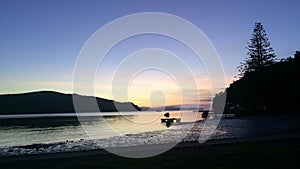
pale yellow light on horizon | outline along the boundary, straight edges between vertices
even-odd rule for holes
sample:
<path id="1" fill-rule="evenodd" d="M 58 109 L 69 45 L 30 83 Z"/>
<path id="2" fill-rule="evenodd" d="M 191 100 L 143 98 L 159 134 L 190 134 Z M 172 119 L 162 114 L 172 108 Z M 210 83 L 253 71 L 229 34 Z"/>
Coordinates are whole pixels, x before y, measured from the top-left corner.
<path id="1" fill-rule="evenodd" d="M 128 95 L 127 99 L 114 98 L 114 96 L 112 93 L 112 87 L 110 82 L 106 79 L 111 79 L 111 77 L 107 76 L 103 79 L 98 79 L 98 81 L 95 81 L 94 91 L 93 95 L 99 97 L 110 99 L 123 102 L 129 101 L 134 103 L 140 106 L 145 106 L 147 107 L 152 106 L 151 99 L 151 95 L 153 92 L 160 91 L 164 96 L 165 101 L 164 104 L 167 105 L 178 105 L 182 104 L 181 96 L 181 92 L 186 92 L 182 91 L 174 79 L 170 78 L 165 75 L 148 76 L 144 74 L 143 76 L 137 77 L 133 80 L 131 84 L 128 88 Z M 29 81 L 31 82 L 17 83 L 11 83 L 8 88 L 7 92 L 2 92 L 2 94 L 24 93 L 26 92 L 46 90 L 51 90 L 66 93 L 75 93 L 72 90 L 72 82 L 46 81 Z M 199 75 L 194 78 L 198 88 L 201 100 L 213 97 L 215 93 L 222 91 L 224 89 L 220 89 L 217 91 L 212 91 L 209 78 L 206 76 Z M 236 78 L 232 77 L 226 77 L 226 87 Z M 190 104 L 198 104 L 200 101 L 190 99 Z M 191 76 L 190 78 L 186 78 L 186 80 L 191 80 L 192 78 Z M 115 91 L 115 95 L 119 94 L 117 90 Z M 79 94 L 86 95 L 85 93 L 77 93 Z M 192 93 L 197 91 L 188 91 Z M 204 101 L 201 102 L 204 103 Z"/>

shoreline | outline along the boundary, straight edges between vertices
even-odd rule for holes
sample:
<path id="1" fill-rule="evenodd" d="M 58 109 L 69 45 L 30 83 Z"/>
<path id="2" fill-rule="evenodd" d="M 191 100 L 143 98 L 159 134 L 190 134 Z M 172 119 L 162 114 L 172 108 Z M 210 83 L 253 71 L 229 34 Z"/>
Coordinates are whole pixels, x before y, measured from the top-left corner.
<path id="1" fill-rule="evenodd" d="M 91 169 L 108 168 L 135 168 L 139 169 L 144 168 L 198 168 L 224 169 L 241 168 L 282 169 L 288 165 L 295 166 L 300 165 L 298 158 L 300 151 L 300 130 L 298 120 L 299 115 L 294 116 L 286 115 L 287 116 L 257 117 L 235 118 L 234 120 L 226 119 L 220 124 L 220 128 L 224 127 L 235 133 L 236 127 L 242 127 L 239 129 L 251 129 L 246 132 L 242 130 L 243 132 L 252 134 L 241 136 L 237 133 L 236 137 L 211 139 L 201 144 L 197 141 L 181 142 L 170 150 L 155 156 L 146 158 L 127 158 L 115 155 L 104 149 L 89 150 L 43 154 L 38 154 L 10 156 L 0 156 L 0 163 L 1 169 L 33 169 L 37 168 L 50 169 L 78 169 L 87 168 Z M 144 146 L 135 146 L 118 148 L 118 151 L 128 152 L 137 150 L 138 154 L 144 151 L 152 151 L 154 148 L 159 149 L 166 144 L 152 144 Z"/>
<path id="2" fill-rule="evenodd" d="M 295 138 L 289 138 L 270 140 L 262 140 L 246 142 L 239 142 L 212 144 L 207 144 L 199 146 L 191 144 L 180 144 L 167 152 L 153 157 L 145 158 L 126 158 L 105 152 L 105 150 L 101 150 L 92 152 L 84 152 L 61 154 L 59 156 L 56 154 L 44 156 L 28 156 L 21 159 L 7 160 L 0 159 L 1 168 L 6 169 L 33 169 L 37 168 L 50 169 L 80 169 L 87 168 L 91 169 L 108 168 L 140 169 L 143 168 L 163 169 L 168 168 L 182 168 L 197 169 L 201 168 L 228 169 L 238 168 L 275 169 L 281 169 L 287 166 L 296 166 L 300 165 L 298 158 L 298 154 L 300 153 L 300 137 Z"/>
<path id="3" fill-rule="evenodd" d="M 249 137 L 241 137 L 218 139 L 214 139 L 208 140 L 203 143 L 200 143 L 196 141 L 186 142 L 181 142 L 176 145 L 171 149 L 163 153 L 167 153 L 170 151 L 175 151 L 184 149 L 195 148 L 201 148 L 226 146 L 230 145 L 241 144 L 272 142 L 281 141 L 296 140 L 300 141 L 300 131 L 296 131 L 294 132 L 290 131 L 290 132 L 270 134 L 265 134 L 257 135 Z M 0 163 L 9 163 L 25 161 L 50 160 L 81 157 L 88 156 L 103 156 L 107 155 L 111 156 L 112 155 L 116 156 L 105 149 L 101 149 L 91 150 L 87 150 L 67 152 L 63 152 L 42 154 L 29 154 L 25 155 L 5 156 L 0 156 Z M 139 146 L 119 147 L 111 148 L 112 151 L 116 150 L 121 152 L 144 151 L 151 151 L 154 149 L 158 149 L 165 146 L 171 145 L 173 144 L 166 143 L 165 144 L 145 145 Z"/>
<path id="4" fill-rule="evenodd" d="M 300 137 L 300 127 L 298 122 L 299 116 L 284 115 L 286 116 L 276 116 L 266 117 L 262 116 L 227 119 L 221 120 L 218 127 L 215 131 L 205 143 L 199 144 L 197 141 L 203 129 L 203 123 L 195 123 L 183 139 L 180 144 L 175 147 L 184 145 L 187 146 L 201 146 L 211 144 L 218 144 L 240 142 L 246 142 L 262 140 L 269 140 L 287 138 Z M 123 149 L 119 147 L 129 147 L 128 149 L 136 147 L 141 147 L 165 145 L 167 146 L 176 144 L 172 140 L 177 138 L 173 137 L 174 133 L 179 134 L 182 129 L 173 128 L 166 133 L 162 135 L 162 131 L 156 131 L 144 132 L 136 134 L 129 134 L 127 135 L 93 140 L 85 139 L 67 141 L 55 142 L 47 144 L 32 144 L 21 146 L 2 148 L 2 154 L 0 151 L 0 158 L 9 157 L 9 156 L 16 157 L 36 155 L 39 156 L 45 156 L 53 154 L 56 154 L 60 156 L 60 154 L 76 154 L 82 152 L 86 153 L 110 148 Z M 136 141 L 132 141 L 133 138 Z"/>

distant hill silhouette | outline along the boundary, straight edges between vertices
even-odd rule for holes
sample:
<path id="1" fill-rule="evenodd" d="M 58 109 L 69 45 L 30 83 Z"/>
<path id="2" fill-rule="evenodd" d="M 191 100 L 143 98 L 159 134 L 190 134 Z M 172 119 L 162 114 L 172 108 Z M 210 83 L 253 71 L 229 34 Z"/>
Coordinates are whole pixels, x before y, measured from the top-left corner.
<path id="1" fill-rule="evenodd" d="M 35 92 L 19 94 L 12 94 L 0 95 L 0 114 L 25 114 L 46 113 L 66 113 L 75 112 L 73 104 L 72 94 L 66 94 L 50 91 L 38 91 L 40 92 Z M 130 102 L 123 103 L 96 97 L 96 99 L 101 112 L 105 112 L 126 111 L 140 111 L 141 109 L 136 105 Z M 89 96 L 83 96 L 75 94 L 74 96 L 78 99 L 85 101 L 87 101 L 90 99 L 94 99 L 95 97 Z M 84 108 L 79 110 L 82 112 L 96 112 L 99 110 L 94 110 L 89 107 Z M 118 111 L 115 105 L 117 105 Z"/>
<path id="2" fill-rule="evenodd" d="M 172 111 L 187 110 L 200 110 L 204 108 L 200 108 L 192 105 L 168 105 L 170 106 L 160 107 L 141 107 L 142 111 Z"/>
<path id="3" fill-rule="evenodd" d="M 299 113 L 300 79 L 300 52 L 296 52 L 295 57 L 286 59 L 276 63 L 257 72 L 251 72 L 246 74 L 240 79 L 232 83 L 225 91 L 227 96 L 226 95 L 225 113 L 231 113 L 233 112 L 241 115 L 244 114 L 251 114 L 274 113 Z M 214 105 L 218 105 L 225 96 L 223 92 L 215 96 L 213 104 L 215 109 L 219 109 Z M 220 110 L 216 110 L 217 112 Z"/>
<path id="4" fill-rule="evenodd" d="M 153 108 L 149 107 L 141 107 L 142 111 L 175 111 L 180 110 L 180 106 L 167 106 L 165 107 L 157 107 Z"/>

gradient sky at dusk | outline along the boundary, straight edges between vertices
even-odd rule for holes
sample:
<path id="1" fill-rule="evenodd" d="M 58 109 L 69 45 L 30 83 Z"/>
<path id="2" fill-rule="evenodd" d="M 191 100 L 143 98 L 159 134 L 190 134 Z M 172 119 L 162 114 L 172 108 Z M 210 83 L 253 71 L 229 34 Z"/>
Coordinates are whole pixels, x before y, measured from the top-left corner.
<path id="1" fill-rule="evenodd" d="M 262 22 L 278 58 L 282 58 L 293 55 L 300 46 L 299 30 L 300 26 L 299 13 L 300 1 L 296 0 L 281 1 L 277 0 L 206 0 L 193 0 L 189 1 L 169 0 L 162 1 L 158 0 L 152 0 L 146 1 L 142 0 L 98 1 L 89 0 L 83 1 L 67 0 L 37 1 L 30 0 L 24 1 L 0 0 L 0 19 L 1 23 L 0 32 L 0 94 L 24 92 L 42 90 L 51 90 L 72 93 L 72 81 L 74 67 L 81 48 L 93 33 L 106 24 L 122 16 L 139 12 L 161 12 L 176 15 L 190 21 L 205 33 L 212 42 L 220 56 L 228 83 L 232 81 L 238 72 L 236 68 L 246 56 L 246 51 L 245 47 L 250 37 L 255 22 Z M 133 38 L 130 43 L 121 45 L 120 49 L 125 49 L 116 52 L 112 51 L 111 55 L 125 55 L 145 47 L 158 47 L 169 50 L 177 54 L 188 54 L 177 43 L 162 37 L 149 36 L 145 39 Z M 108 78 L 115 67 L 112 59 L 107 61 L 101 69 Z M 97 96 L 110 98 L 109 89 L 104 86 L 96 90 Z M 200 75 L 203 70 L 200 66 L 190 63 L 191 69 L 199 70 L 197 82 L 205 81 L 205 77 Z M 96 83 L 102 83 L 101 78 L 96 78 Z M 203 90 L 210 88 L 203 86 L 198 89 Z M 171 101 L 167 104 L 177 104 L 177 101 Z M 149 105 L 145 102 L 139 103 L 143 105 Z"/>

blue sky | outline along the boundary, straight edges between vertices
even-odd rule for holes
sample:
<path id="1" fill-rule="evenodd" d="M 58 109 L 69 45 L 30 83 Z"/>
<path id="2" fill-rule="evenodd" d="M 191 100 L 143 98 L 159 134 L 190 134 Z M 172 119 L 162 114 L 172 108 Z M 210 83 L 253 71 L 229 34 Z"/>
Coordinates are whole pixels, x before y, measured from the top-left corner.
<path id="1" fill-rule="evenodd" d="M 300 1 L 292 0 L 279 1 L 275 0 L 206 0 L 183 1 L 173 0 L 148 0 L 98 1 L 88 0 L 84 1 L 66 0 L 45 0 L 41 1 L 35 0 L 20 1 L 12 0 L 0 0 L 0 19 L 1 23 L 0 32 L 0 93 L 15 93 L 40 90 L 54 90 L 71 93 L 72 89 L 71 85 L 74 68 L 78 54 L 87 40 L 93 33 L 106 24 L 122 16 L 139 12 L 161 12 L 173 14 L 188 20 L 202 30 L 209 37 L 219 54 L 229 83 L 238 72 L 236 68 L 246 56 L 246 44 L 250 37 L 255 22 L 262 22 L 267 32 L 270 41 L 276 53 L 279 58 L 290 56 L 299 48 L 300 41 L 299 34 L 300 23 L 298 10 Z M 140 44 L 140 48 L 148 46 L 166 48 L 171 51 L 180 52 L 175 43 L 163 43 L 164 38 L 158 38 L 160 43 L 156 43 L 157 37 L 145 37 L 151 39 L 145 43 L 137 43 L 143 41 L 138 38 L 124 47 L 130 51 L 137 49 L 135 43 Z M 102 68 L 109 73 L 111 63 Z M 97 95 L 109 98 L 109 94 L 102 94 L 100 90 Z M 191 65 L 192 69 L 197 69 L 197 65 Z M 106 63 L 114 61 L 112 59 Z"/>

